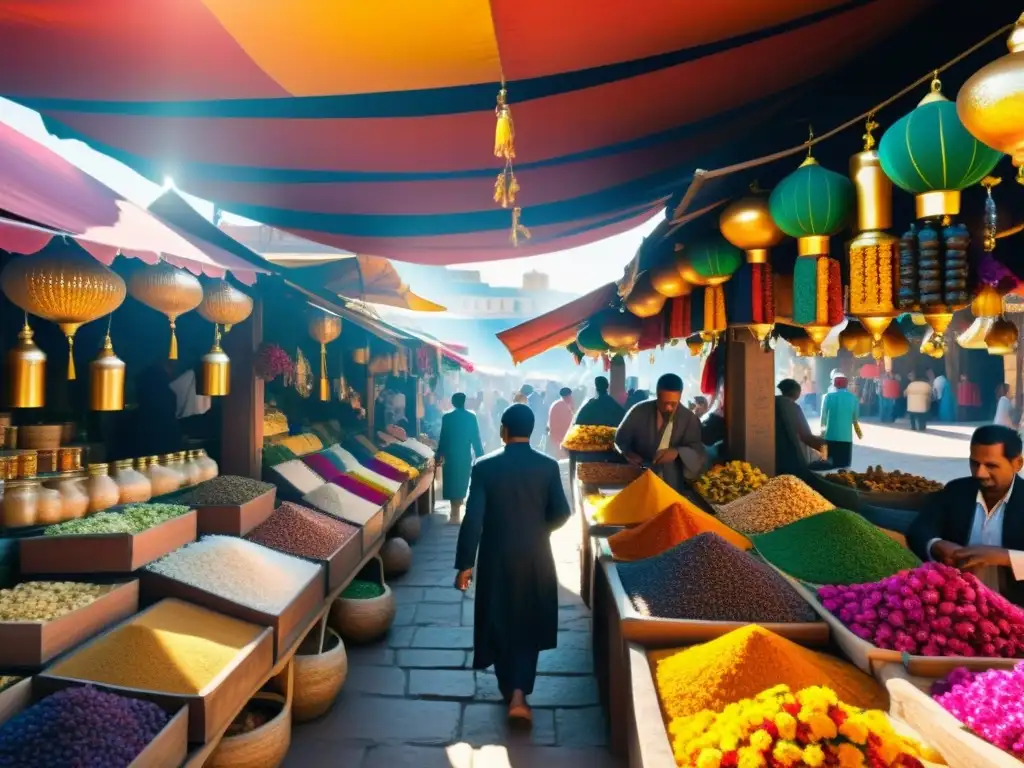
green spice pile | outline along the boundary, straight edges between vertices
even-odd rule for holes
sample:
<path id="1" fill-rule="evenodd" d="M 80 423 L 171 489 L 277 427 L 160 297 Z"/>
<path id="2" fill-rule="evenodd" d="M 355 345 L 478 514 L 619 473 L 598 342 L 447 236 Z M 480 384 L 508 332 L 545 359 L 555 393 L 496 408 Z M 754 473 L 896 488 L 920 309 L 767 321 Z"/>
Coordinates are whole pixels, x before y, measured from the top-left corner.
<path id="1" fill-rule="evenodd" d="M 11 588 L 0 590 L 0 621 L 50 621 L 90 604 L 103 594 L 111 590 L 109 586 L 65 581 L 58 582 L 22 582 Z"/>
<path id="2" fill-rule="evenodd" d="M 191 511 L 190 507 L 177 504 L 156 503 L 129 504 L 119 510 L 103 512 L 84 518 L 66 521 L 44 528 L 44 534 L 52 536 L 119 533 L 136 534 Z"/>
<path id="3" fill-rule="evenodd" d="M 376 582 L 361 580 L 354 580 L 349 585 L 342 593 L 340 597 L 346 599 L 359 600 L 376 598 L 384 595 L 384 589 L 382 585 Z"/>
<path id="4" fill-rule="evenodd" d="M 193 506 L 231 506 L 244 504 L 266 493 L 276 487 L 271 484 L 239 476 L 222 475 L 203 483 L 174 498 L 176 502 Z"/>
<path id="5" fill-rule="evenodd" d="M 921 564 L 916 556 L 858 514 L 845 510 L 833 509 L 793 523 L 766 534 L 753 537 L 756 549 L 766 560 L 785 572 L 801 580 L 817 584 L 853 584 L 878 581 L 905 569 L 915 568 Z"/>
<path id="6" fill-rule="evenodd" d="M 285 445 L 278 443 L 274 443 L 264 447 L 262 455 L 262 462 L 267 466 L 273 467 L 280 463 L 297 458 L 295 453 Z"/>

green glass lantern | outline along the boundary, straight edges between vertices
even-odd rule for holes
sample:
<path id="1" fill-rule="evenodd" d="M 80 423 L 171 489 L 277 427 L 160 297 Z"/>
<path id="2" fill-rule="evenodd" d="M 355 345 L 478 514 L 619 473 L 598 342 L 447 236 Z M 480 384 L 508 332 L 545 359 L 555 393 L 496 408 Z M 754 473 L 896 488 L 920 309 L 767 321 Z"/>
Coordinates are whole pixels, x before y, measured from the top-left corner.
<path id="1" fill-rule="evenodd" d="M 784 233 L 798 239 L 798 255 L 805 256 L 828 254 L 828 238 L 840 231 L 848 219 L 852 207 L 854 192 L 851 181 L 845 176 L 822 167 L 809 155 L 797 169 L 782 180 L 770 194 L 769 207 L 773 220 Z"/>
<path id="2" fill-rule="evenodd" d="M 957 115 L 956 105 L 941 94 L 941 83 L 936 77 L 932 82 L 930 92 L 916 108 L 896 122 L 883 134 L 879 147 L 879 158 L 883 171 L 900 188 L 916 196 L 916 215 L 919 219 L 959 214 L 961 190 L 978 183 L 993 170 L 1003 155 L 984 144 L 969 133 Z"/>
<path id="3" fill-rule="evenodd" d="M 720 235 L 713 235 L 694 244 L 685 246 L 676 268 L 684 279 L 693 285 L 704 286 L 717 286 L 723 284 L 738 270 L 745 260 L 743 251 L 730 243 Z"/>
<path id="4" fill-rule="evenodd" d="M 579 347 L 585 354 L 596 355 L 602 354 L 610 349 L 609 345 L 605 342 L 602 336 L 599 323 L 589 322 L 579 329 L 577 333 L 576 342 Z"/>

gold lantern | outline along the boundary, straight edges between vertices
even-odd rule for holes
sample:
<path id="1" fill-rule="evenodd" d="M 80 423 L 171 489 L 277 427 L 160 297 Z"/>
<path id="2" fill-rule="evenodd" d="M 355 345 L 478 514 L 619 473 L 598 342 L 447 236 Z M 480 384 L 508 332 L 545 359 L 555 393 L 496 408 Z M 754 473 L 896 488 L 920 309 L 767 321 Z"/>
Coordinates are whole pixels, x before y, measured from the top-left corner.
<path id="1" fill-rule="evenodd" d="M 128 291 L 133 298 L 168 317 L 171 331 L 169 359 L 178 360 L 178 348 L 176 334 L 176 319 L 199 306 L 203 299 L 203 289 L 198 279 L 187 271 L 173 267 L 165 262 L 161 262 L 154 266 L 137 269 L 129 278 Z"/>
<path id="2" fill-rule="evenodd" d="M 33 334 L 26 315 L 24 325 L 18 336 L 18 344 L 9 351 L 7 360 L 8 364 L 10 389 L 10 406 L 16 408 L 42 408 L 45 403 L 45 376 L 46 356 L 33 340 Z"/>
<path id="3" fill-rule="evenodd" d="M 995 318 L 1000 316 L 1002 312 L 1003 306 L 1002 298 L 996 288 L 990 285 L 985 285 L 972 300 L 971 307 L 971 311 L 974 316 L 978 318 Z"/>
<path id="4" fill-rule="evenodd" d="M 772 217 L 769 208 L 767 195 L 758 193 L 756 186 L 751 189 L 752 195 L 737 200 L 730 204 L 722 213 L 719 220 L 719 227 L 722 235 L 733 245 L 745 251 L 747 263 L 764 264 L 769 262 L 769 249 L 779 244 L 784 236 Z"/>
<path id="5" fill-rule="evenodd" d="M 691 294 L 692 289 L 691 284 L 683 278 L 677 268 L 675 258 L 664 261 L 650 269 L 650 282 L 655 291 L 667 298 L 677 298 Z"/>
<path id="6" fill-rule="evenodd" d="M 221 334 L 219 325 L 215 323 L 214 328 L 215 332 L 213 346 L 201 359 L 201 373 L 198 394 L 206 396 L 227 396 L 230 391 L 230 360 L 220 346 Z"/>
<path id="7" fill-rule="evenodd" d="M 845 328 L 839 333 L 839 341 L 841 346 L 855 357 L 864 357 L 870 354 L 874 345 L 873 335 L 867 331 L 858 319 L 850 318 Z"/>
<path id="8" fill-rule="evenodd" d="M 940 358 L 944 356 L 945 348 L 944 343 L 940 345 L 936 343 L 936 335 L 930 327 L 926 332 L 921 344 L 920 351 L 924 354 L 934 358 Z"/>
<path id="9" fill-rule="evenodd" d="M 82 325 L 110 313 L 122 303 L 125 297 L 125 284 L 121 277 L 77 247 L 72 248 L 59 244 L 47 248 L 39 254 L 12 259 L 4 269 L 0 279 L 4 293 L 10 301 L 23 310 L 57 324 L 65 334 L 68 342 L 68 381 L 76 378 L 73 354 L 73 343 L 76 332 Z"/>
<path id="10" fill-rule="evenodd" d="M 643 323 L 637 316 L 627 312 L 610 312 L 600 319 L 599 324 L 600 333 L 603 340 L 611 349 L 632 349 L 639 343 Z"/>
<path id="11" fill-rule="evenodd" d="M 317 311 L 309 320 L 308 329 L 311 337 L 320 344 L 320 387 L 319 396 L 321 401 L 326 401 L 330 399 L 330 382 L 327 375 L 327 366 L 326 345 L 335 340 L 341 335 L 342 327 L 341 317 L 321 311 Z"/>
<path id="12" fill-rule="evenodd" d="M 1021 118 L 1024 113 L 1024 13 L 1021 14 L 1007 41 L 1009 54 L 987 65 L 977 72 L 961 87 L 956 100 L 957 115 L 970 133 L 986 145 L 1009 155 L 1018 169 L 1017 182 L 1024 184 L 1024 122 Z"/>
<path id="13" fill-rule="evenodd" d="M 686 338 L 685 342 L 691 356 L 699 356 L 702 352 L 706 343 L 702 334 L 696 334 Z"/>
<path id="14" fill-rule="evenodd" d="M 809 336 L 800 336 L 789 341 L 796 351 L 797 356 L 804 357 L 812 357 L 817 355 L 820 351 L 820 346 L 814 339 Z"/>
<path id="15" fill-rule="evenodd" d="M 666 300 L 665 296 L 657 292 L 653 286 L 649 271 L 640 274 L 632 290 L 625 301 L 625 305 L 631 313 L 640 318 L 652 317 L 662 311 Z"/>
<path id="16" fill-rule="evenodd" d="M 985 343 L 990 355 L 1007 355 L 1016 353 L 1018 342 L 1018 329 L 1013 322 L 1001 317 L 992 324 L 992 325 L 985 337 Z"/>
<path id="17" fill-rule="evenodd" d="M 354 364 L 364 366 L 369 364 L 370 360 L 370 350 L 368 346 L 355 349 L 352 353 L 352 360 Z"/>
<path id="18" fill-rule="evenodd" d="M 872 351 L 873 356 L 877 359 L 884 357 L 893 358 L 903 356 L 909 352 L 909 343 L 904 335 L 898 326 L 891 325 L 883 332 L 880 350 L 876 344 Z"/>
<path id="19" fill-rule="evenodd" d="M 229 332 L 234 325 L 242 322 L 250 316 L 253 308 L 253 299 L 249 296 L 232 285 L 226 280 L 220 279 L 208 285 L 204 288 L 202 301 L 197 309 L 200 315 L 209 322 L 222 325 L 225 333 Z"/>
<path id="20" fill-rule="evenodd" d="M 120 411 L 124 409 L 125 363 L 117 357 L 113 349 L 110 333 L 110 321 L 100 352 L 90 364 L 90 410 L 103 412 Z"/>

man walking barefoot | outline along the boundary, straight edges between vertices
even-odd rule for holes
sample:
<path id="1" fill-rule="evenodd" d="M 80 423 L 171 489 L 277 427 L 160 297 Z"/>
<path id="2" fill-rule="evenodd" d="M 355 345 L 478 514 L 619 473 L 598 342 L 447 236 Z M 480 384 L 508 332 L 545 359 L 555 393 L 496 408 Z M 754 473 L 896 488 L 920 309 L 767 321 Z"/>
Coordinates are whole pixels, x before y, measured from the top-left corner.
<path id="1" fill-rule="evenodd" d="M 551 532 L 562 526 L 571 515 L 556 461 L 530 448 L 530 438 L 534 428 L 534 414 L 526 404 L 514 404 L 505 411 L 500 422 L 504 448 L 479 460 L 473 467 L 464 521 L 459 534 L 456 557 L 456 588 L 464 591 L 469 587 L 476 561 L 476 592 L 474 622 L 474 669 L 484 669 L 493 664 L 499 688 L 509 708 L 509 719 L 529 724 L 533 717 L 525 697 L 532 693 L 540 651 L 557 647 L 558 583 L 549 539 Z"/>

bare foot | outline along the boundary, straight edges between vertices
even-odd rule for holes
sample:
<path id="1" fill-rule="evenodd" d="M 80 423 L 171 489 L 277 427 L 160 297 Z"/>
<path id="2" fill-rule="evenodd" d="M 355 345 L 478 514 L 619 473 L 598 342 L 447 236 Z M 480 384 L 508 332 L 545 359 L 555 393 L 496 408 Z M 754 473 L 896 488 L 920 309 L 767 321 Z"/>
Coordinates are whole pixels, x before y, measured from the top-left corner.
<path id="1" fill-rule="evenodd" d="M 532 724 L 532 711 L 528 704 L 522 691 L 516 690 L 513 694 L 509 704 L 508 715 L 509 720 L 519 724 L 528 725 Z"/>

